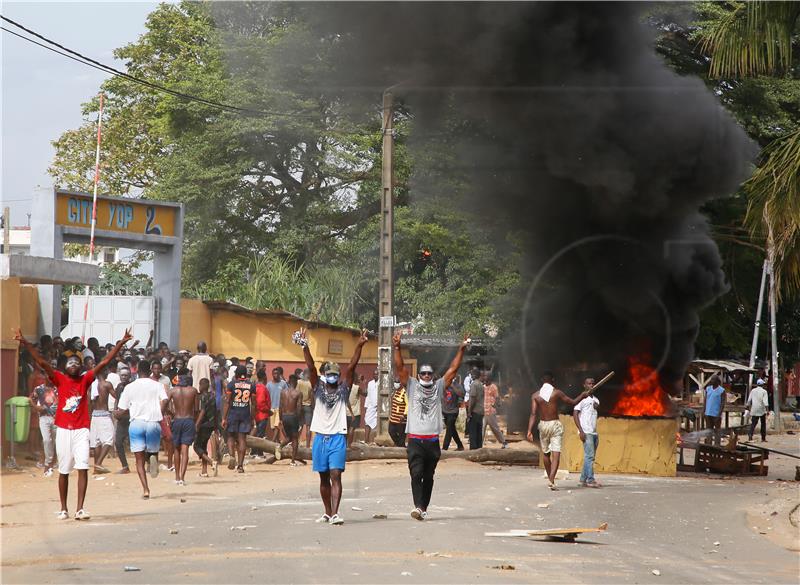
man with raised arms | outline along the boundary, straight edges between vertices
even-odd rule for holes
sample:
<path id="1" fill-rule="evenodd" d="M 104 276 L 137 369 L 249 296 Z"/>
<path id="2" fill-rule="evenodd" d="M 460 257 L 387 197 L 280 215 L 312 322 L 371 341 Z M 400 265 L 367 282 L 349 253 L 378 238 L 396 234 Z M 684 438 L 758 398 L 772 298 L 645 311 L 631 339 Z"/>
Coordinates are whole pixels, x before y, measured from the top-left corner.
<path id="1" fill-rule="evenodd" d="M 433 378 L 433 368 L 427 364 L 420 365 L 417 378 L 411 378 L 405 367 L 401 351 L 401 334 L 397 333 L 393 336 L 394 356 L 394 369 L 401 385 L 406 387 L 408 410 L 406 428 L 408 465 L 411 478 L 412 493 L 415 507 L 410 514 L 413 518 L 420 521 L 427 518 L 427 510 L 430 503 L 434 481 L 435 470 L 441 455 L 439 436 L 442 430 L 442 397 L 445 388 L 451 384 L 461 364 L 466 348 L 471 340 L 466 335 L 449 367 L 442 377 L 434 383 Z"/>
<path id="2" fill-rule="evenodd" d="M 329 362 L 323 365 L 324 379 L 320 379 L 306 339 L 306 332 L 304 328 L 293 336 L 295 342 L 302 347 L 313 390 L 314 408 L 311 429 L 315 434 L 312 449 L 312 470 L 320 474 L 320 492 L 325 512 L 316 522 L 340 525 L 345 522 L 338 513 L 342 490 L 341 474 L 345 470 L 347 426 L 347 404 L 350 389 L 363 346 L 368 340 L 367 330 L 362 330 L 349 365 L 342 373 L 337 363 Z"/>
<path id="3" fill-rule="evenodd" d="M 128 330 L 102 361 L 93 368 L 81 374 L 82 362 L 76 355 L 67 358 L 65 373 L 54 369 L 49 361 L 41 356 L 34 346 L 23 337 L 22 332 L 18 328 L 15 338 L 29 353 L 34 362 L 42 369 L 58 391 L 58 404 L 55 416 L 56 434 L 56 450 L 59 472 L 59 492 L 61 508 L 58 519 L 68 519 L 67 503 L 69 475 L 73 468 L 78 470 L 78 490 L 76 520 L 86 520 L 91 517 L 83 507 L 88 483 L 90 440 L 89 390 L 92 382 L 100 371 L 107 367 L 127 341 L 132 338 Z"/>

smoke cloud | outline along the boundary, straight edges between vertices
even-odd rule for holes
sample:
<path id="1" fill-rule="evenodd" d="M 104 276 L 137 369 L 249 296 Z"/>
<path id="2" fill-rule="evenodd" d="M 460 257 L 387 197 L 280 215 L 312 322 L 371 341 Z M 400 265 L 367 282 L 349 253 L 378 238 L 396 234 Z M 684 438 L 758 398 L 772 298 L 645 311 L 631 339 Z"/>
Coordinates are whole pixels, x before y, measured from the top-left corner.
<path id="1" fill-rule="evenodd" d="M 421 136 L 412 145 L 420 155 L 427 147 L 426 135 L 434 136 L 455 119 L 474 131 L 466 132 L 452 145 L 451 160 L 436 169 L 439 177 L 458 176 L 468 186 L 456 205 L 469 207 L 481 221 L 475 229 L 495 229 L 500 239 L 512 232 L 522 239 L 525 256 L 521 268 L 526 302 L 514 331 L 504 340 L 505 366 L 518 365 L 524 385 L 533 387 L 544 368 L 562 372 L 585 370 L 599 377 L 601 368 L 624 370 L 628 355 L 649 353 L 666 387 L 674 388 L 682 378 L 698 328 L 698 311 L 727 290 L 721 260 L 698 208 L 709 199 L 730 194 L 746 176 L 756 148 L 699 79 L 676 76 L 655 54 L 651 35 L 641 21 L 642 5 L 630 3 L 336 3 L 297 5 L 316 33 L 335 37 L 334 59 L 338 67 L 319 83 L 351 102 L 378 103 L 383 89 L 398 84 L 392 93 L 415 118 Z M 437 192 L 436 177 L 422 173 L 411 191 Z"/>

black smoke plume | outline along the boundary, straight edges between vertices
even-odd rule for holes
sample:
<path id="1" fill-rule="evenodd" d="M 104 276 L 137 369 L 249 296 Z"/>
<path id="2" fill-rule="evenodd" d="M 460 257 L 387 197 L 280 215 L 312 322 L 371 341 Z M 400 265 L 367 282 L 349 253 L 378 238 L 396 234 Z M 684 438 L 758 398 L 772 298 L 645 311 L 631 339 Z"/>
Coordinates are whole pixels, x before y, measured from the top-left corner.
<path id="1" fill-rule="evenodd" d="M 524 308 L 512 333 L 504 339 L 506 368 L 519 369 L 523 384 L 531 388 L 544 368 L 563 373 L 584 369 L 600 377 L 602 367 L 624 371 L 628 355 L 648 353 L 665 386 L 672 389 L 682 379 L 698 329 L 698 311 L 727 289 L 718 251 L 698 210 L 704 201 L 734 192 L 747 173 L 754 146 L 699 79 L 676 76 L 655 53 L 653 38 L 641 21 L 644 5 L 628 3 L 336 3 L 296 5 L 317 35 L 335 38 L 335 70 L 319 83 L 345 100 L 379 102 L 382 90 L 394 85 L 393 94 L 415 118 L 421 137 L 413 144 L 418 153 L 425 153 L 426 137 L 447 131 L 455 118 L 471 130 L 453 144 L 451 168 L 438 167 L 439 175 L 458 174 L 468 186 L 455 204 L 473 209 L 477 228 L 521 234 L 525 254 L 522 272 Z M 436 192 L 435 178 L 418 179 L 419 191 Z"/>

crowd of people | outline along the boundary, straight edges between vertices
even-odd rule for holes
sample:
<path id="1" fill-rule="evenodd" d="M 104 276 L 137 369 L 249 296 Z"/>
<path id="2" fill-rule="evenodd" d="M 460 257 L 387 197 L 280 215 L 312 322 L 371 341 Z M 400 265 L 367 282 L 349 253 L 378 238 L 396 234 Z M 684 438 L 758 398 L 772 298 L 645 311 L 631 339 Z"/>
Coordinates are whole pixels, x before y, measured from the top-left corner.
<path id="1" fill-rule="evenodd" d="M 199 477 L 216 476 L 226 456 L 228 469 L 244 474 L 248 434 L 270 440 L 271 452 L 256 448 L 250 450 L 250 459 L 281 458 L 281 449 L 291 443 L 291 466 L 307 465 L 298 453 L 301 440 L 312 449 L 312 468 L 322 476 L 321 492 L 331 494 L 326 505 L 327 522 L 339 523 L 338 508 L 345 451 L 361 428 L 365 442 L 376 439 L 378 428 L 378 370 L 369 381 L 356 373 L 357 356 L 346 369 L 331 361 L 317 367 L 307 348 L 304 331 L 293 340 L 303 346 L 307 365 L 287 374 L 280 365 L 267 372 L 266 361 L 210 354 L 201 340 L 194 355 L 184 350 L 175 352 L 164 343 L 139 347 L 128 332 L 114 345 L 101 346 L 95 337 L 87 340 L 44 337 L 32 344 L 17 332 L 32 406 L 38 415 L 42 442 L 44 476 L 58 471 L 62 518 L 67 518 L 68 473 L 78 470 L 77 520 L 90 517 L 84 506 L 88 470 L 105 475 L 107 457 L 116 457 L 120 464 L 119 474 L 136 473 L 142 485 L 142 498 L 150 498 L 148 479 L 163 471 L 174 472 L 176 485 L 185 485 L 191 448 L 200 462 Z M 495 414 L 501 396 L 489 370 L 471 369 L 463 384 L 457 375 L 466 341 L 448 370 L 439 378 L 429 364 L 420 365 L 417 378 L 411 378 L 401 360 L 398 336 L 394 384 L 391 392 L 388 431 L 394 445 L 408 448 L 416 518 L 423 519 L 427 514 L 441 431 L 446 430 L 442 449 L 447 450 L 454 441 L 457 450 L 481 448 L 488 428 L 504 449 L 507 444 Z M 366 336 L 364 331 L 357 346 L 358 357 Z M 129 466 L 128 453 L 133 455 L 134 470 Z M 459 427 L 465 431 L 465 441 L 459 436 Z"/>

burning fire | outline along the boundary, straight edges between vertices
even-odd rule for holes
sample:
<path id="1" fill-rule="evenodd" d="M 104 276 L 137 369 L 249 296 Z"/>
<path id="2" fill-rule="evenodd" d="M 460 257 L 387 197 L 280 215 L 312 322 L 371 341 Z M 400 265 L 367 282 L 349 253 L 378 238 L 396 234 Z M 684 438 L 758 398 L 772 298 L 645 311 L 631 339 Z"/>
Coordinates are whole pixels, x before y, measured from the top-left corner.
<path id="1" fill-rule="evenodd" d="M 666 391 L 661 387 L 658 372 L 649 365 L 649 356 L 628 357 L 628 368 L 623 389 L 616 404 L 611 412 L 612 415 L 631 416 L 665 416 L 669 413 L 670 407 Z"/>

